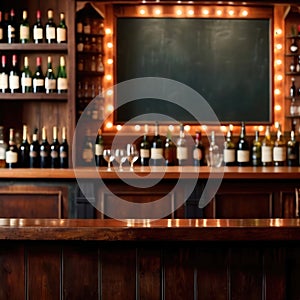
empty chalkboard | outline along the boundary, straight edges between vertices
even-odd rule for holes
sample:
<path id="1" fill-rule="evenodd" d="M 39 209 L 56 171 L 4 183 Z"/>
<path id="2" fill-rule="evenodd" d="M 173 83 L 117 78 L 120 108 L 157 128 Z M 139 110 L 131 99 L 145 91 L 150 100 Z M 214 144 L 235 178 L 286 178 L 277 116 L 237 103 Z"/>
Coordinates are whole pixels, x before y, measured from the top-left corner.
<path id="1" fill-rule="evenodd" d="M 271 19 L 222 19 L 180 18 L 134 18 L 122 17 L 117 19 L 117 28 L 116 73 L 117 83 L 123 82 L 130 79 L 144 77 L 160 77 L 172 79 L 185 84 L 198 92 L 210 104 L 221 123 L 234 123 L 243 121 L 255 124 L 271 123 L 272 119 L 272 66 Z M 126 104 L 118 109 L 115 113 L 115 123 L 123 123 L 140 114 L 151 113 L 169 114 L 174 119 L 187 123 L 192 123 L 196 120 L 186 111 L 171 104 L 157 99 L 145 99 Z M 116 97 L 116 107 L 120 106 L 120 98 Z M 184 100 L 179 106 L 184 106 Z M 207 120 L 199 120 L 203 123 Z"/>

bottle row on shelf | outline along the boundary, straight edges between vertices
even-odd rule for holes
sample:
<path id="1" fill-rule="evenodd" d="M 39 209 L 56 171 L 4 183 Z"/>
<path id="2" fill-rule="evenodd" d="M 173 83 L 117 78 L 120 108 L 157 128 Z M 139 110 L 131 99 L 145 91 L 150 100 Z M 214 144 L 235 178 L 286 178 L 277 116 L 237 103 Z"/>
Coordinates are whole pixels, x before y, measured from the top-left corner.
<path id="1" fill-rule="evenodd" d="M 187 142 L 183 125 L 180 126 L 180 132 L 177 139 L 172 138 L 171 132 L 169 130 L 165 139 L 159 134 L 159 127 L 156 123 L 154 136 L 150 139 L 147 131 L 135 146 L 138 150 L 139 165 L 146 166 L 152 165 L 157 166 L 183 166 L 188 165 L 203 166 L 207 165 L 217 167 L 222 165 L 229 166 L 299 166 L 299 143 L 296 139 L 294 130 L 290 132 L 290 137 L 286 140 L 279 125 L 275 137 L 271 135 L 270 128 L 271 127 L 267 126 L 264 137 L 260 139 L 259 131 L 255 131 L 255 138 L 251 141 L 246 135 L 246 126 L 242 122 L 240 134 L 236 143 L 234 140 L 231 131 L 229 127 L 224 143 L 219 145 L 213 130 L 209 138 L 209 146 L 204 146 L 201 132 L 197 132 L 194 141 L 194 145 L 189 145 Z M 107 162 L 115 159 L 113 151 L 109 158 L 104 155 L 104 149 L 111 147 L 106 144 L 100 129 L 95 142 L 87 133 L 86 140 L 83 145 L 81 160 L 83 165 L 92 165 L 96 162 L 96 166 L 106 166 Z"/>
<path id="2" fill-rule="evenodd" d="M 54 13 L 52 9 L 47 10 L 47 15 L 48 19 L 45 25 L 42 24 L 41 11 L 37 9 L 36 16 L 36 22 L 31 26 L 28 19 L 28 14 L 27 10 L 23 10 L 22 15 L 18 18 L 15 13 L 15 11 L 13 8 L 8 12 L 4 12 L 4 21 L 2 18 L 2 13 L 0 10 L 0 43 L 27 43 L 32 42 L 37 44 L 46 42 L 50 44 L 53 43 L 67 43 L 67 27 L 65 21 L 65 14 L 61 11 L 59 18 L 59 23 L 57 26 L 54 20 Z"/>
<path id="3" fill-rule="evenodd" d="M 27 56 L 24 57 L 24 64 L 22 70 L 19 69 L 17 55 L 13 54 L 12 57 L 12 63 L 9 68 L 6 61 L 7 60 L 5 55 L 1 55 L 0 80 L 0 93 L 31 93 L 29 92 L 38 93 L 67 93 L 68 89 L 68 84 L 65 60 L 64 56 L 60 56 L 60 61 L 57 70 L 57 74 L 55 74 L 52 65 L 52 57 L 48 55 L 47 67 L 47 71 L 44 73 L 42 69 L 42 60 L 40 56 L 36 57 L 36 67 L 35 72 L 32 72 L 29 65 L 29 61 Z"/>
<path id="4" fill-rule="evenodd" d="M 300 86 L 298 87 L 296 87 L 295 80 L 294 76 L 292 79 L 291 77 L 292 84 L 291 82 L 290 90 L 290 94 L 289 96 L 293 98 L 299 96 L 300 96 Z"/>
<path id="5" fill-rule="evenodd" d="M 38 129 L 34 129 L 31 142 L 28 136 L 28 129 L 26 125 L 23 125 L 23 135 L 22 140 L 18 143 L 15 136 L 13 127 L 9 129 L 9 139 L 7 144 L 4 138 L 4 127 L 0 125 L 0 168 L 68 168 L 69 156 L 69 148 L 66 135 L 66 128 L 62 127 L 61 142 L 58 139 L 58 128 L 53 125 L 53 140 L 51 144 L 48 141 L 46 127 L 42 127 L 42 139 L 39 143 L 38 136 Z"/>
<path id="6" fill-rule="evenodd" d="M 102 54 L 97 54 L 99 55 L 94 55 L 87 57 L 82 57 L 78 58 L 77 65 L 77 71 L 82 72 L 93 72 L 99 74 L 103 74 L 104 72 L 104 66 L 102 56 Z"/>

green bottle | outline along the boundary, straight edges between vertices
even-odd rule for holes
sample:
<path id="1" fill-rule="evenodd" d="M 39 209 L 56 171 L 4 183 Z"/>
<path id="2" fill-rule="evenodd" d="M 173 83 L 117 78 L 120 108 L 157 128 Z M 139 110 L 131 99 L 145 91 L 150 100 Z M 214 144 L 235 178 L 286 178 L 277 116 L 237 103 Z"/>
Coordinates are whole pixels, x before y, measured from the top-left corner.
<path id="1" fill-rule="evenodd" d="M 32 73 L 29 67 L 28 58 L 26 55 L 24 58 L 24 66 L 21 75 L 21 87 L 22 93 L 28 93 L 32 92 Z"/>
<path id="2" fill-rule="evenodd" d="M 21 23 L 20 24 L 20 43 L 25 44 L 23 43 L 28 43 L 30 38 L 30 29 L 28 19 L 27 12 L 25 9 L 23 12 L 23 18 Z"/>
<path id="3" fill-rule="evenodd" d="M 45 90 L 47 94 L 51 93 L 55 93 L 56 91 L 56 80 L 52 67 L 52 60 L 51 56 L 48 56 L 47 70 L 45 78 Z"/>
<path id="4" fill-rule="evenodd" d="M 67 41 L 67 27 L 65 23 L 65 15 L 64 13 L 60 13 L 60 21 L 58 26 L 57 27 L 56 31 L 57 43 L 66 43 Z"/>
<path id="5" fill-rule="evenodd" d="M 60 63 L 57 76 L 57 92 L 60 93 L 67 93 L 68 91 L 68 85 L 66 69 L 65 64 L 65 60 L 64 56 L 61 56 L 60 59 Z"/>

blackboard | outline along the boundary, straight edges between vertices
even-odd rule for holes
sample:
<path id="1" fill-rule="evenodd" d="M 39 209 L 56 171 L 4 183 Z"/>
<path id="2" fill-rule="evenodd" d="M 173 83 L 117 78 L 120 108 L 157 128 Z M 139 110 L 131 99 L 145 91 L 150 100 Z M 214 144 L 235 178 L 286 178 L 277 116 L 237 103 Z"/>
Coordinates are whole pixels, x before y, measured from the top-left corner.
<path id="1" fill-rule="evenodd" d="M 116 21 L 116 77 L 117 83 L 123 82 L 130 79 L 144 77 L 160 77 L 172 79 L 185 84 L 197 91 L 211 106 L 221 123 L 235 123 L 243 121 L 254 124 L 271 123 L 273 111 L 272 90 L 272 64 L 271 19 L 249 19 L 167 18 L 119 17 Z M 115 113 L 115 123 L 124 123 L 139 114 L 152 112 L 157 113 L 171 113 L 176 120 L 191 124 L 196 120 L 185 110 L 163 102 L 158 105 L 160 99 L 145 99 L 141 101 L 136 101 L 121 107 Z M 115 101 L 119 101 L 117 96 Z M 120 103 L 116 103 L 117 108 Z"/>

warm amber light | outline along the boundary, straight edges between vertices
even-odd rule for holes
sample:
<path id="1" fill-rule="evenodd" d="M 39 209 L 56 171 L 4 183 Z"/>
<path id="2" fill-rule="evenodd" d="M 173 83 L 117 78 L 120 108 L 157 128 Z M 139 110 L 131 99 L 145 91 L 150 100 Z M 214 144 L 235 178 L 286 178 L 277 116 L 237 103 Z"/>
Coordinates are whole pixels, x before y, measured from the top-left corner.
<path id="1" fill-rule="evenodd" d="M 234 11 L 233 10 L 229 10 L 228 13 L 231 17 L 232 16 L 234 15 Z"/>
<path id="2" fill-rule="evenodd" d="M 282 29 L 278 28 L 275 30 L 275 35 L 281 35 L 282 33 Z"/>
<path id="3" fill-rule="evenodd" d="M 107 60 L 108 65 L 109 64 L 112 64 L 113 62 L 113 58 L 112 60 L 111 58 Z"/>
<path id="4" fill-rule="evenodd" d="M 169 125 L 168 128 L 171 132 L 172 131 L 174 130 L 174 126 L 173 125 Z"/>
<path id="5" fill-rule="evenodd" d="M 117 125 L 116 127 L 117 131 L 120 131 L 122 129 L 122 125 Z"/>
<path id="6" fill-rule="evenodd" d="M 144 15 L 146 13 L 145 9 L 140 9 L 139 13 L 142 15 Z"/>
<path id="7" fill-rule="evenodd" d="M 203 9 L 202 12 L 204 15 L 208 15 L 209 14 L 209 10 L 207 9 Z"/>
<path id="8" fill-rule="evenodd" d="M 106 28 L 105 31 L 106 34 L 109 35 L 112 33 L 112 32 L 110 28 Z"/>
<path id="9" fill-rule="evenodd" d="M 112 75 L 108 74 L 105 76 L 106 80 L 110 81 L 111 79 L 112 81 Z"/>
<path id="10" fill-rule="evenodd" d="M 282 60 L 278 59 L 277 58 L 276 63 L 277 65 L 281 65 L 282 64 Z"/>
<path id="11" fill-rule="evenodd" d="M 113 95 L 113 92 L 110 88 L 109 91 L 108 89 L 106 93 L 107 95 L 108 96 L 109 96 Z"/>
<path id="12" fill-rule="evenodd" d="M 216 12 L 217 15 L 220 16 L 221 16 L 223 12 L 221 11 L 223 10 L 218 9 Z"/>
<path id="13" fill-rule="evenodd" d="M 226 132 L 227 129 L 226 126 L 221 126 L 221 130 L 222 132 Z"/>
<path id="14" fill-rule="evenodd" d="M 114 108 L 114 106 L 110 104 L 110 105 L 107 106 L 107 111 L 109 112 L 113 112 Z"/>
<path id="15" fill-rule="evenodd" d="M 110 129 L 110 128 L 114 127 L 113 126 L 112 122 L 107 122 L 106 124 L 106 128 Z"/>
<path id="16" fill-rule="evenodd" d="M 194 16 L 194 10 L 190 9 L 189 11 L 188 9 L 188 15 L 192 16 L 193 14 Z"/>
<path id="17" fill-rule="evenodd" d="M 258 128 L 258 129 L 260 132 L 264 131 L 264 126 L 260 125 Z"/>
<path id="18" fill-rule="evenodd" d="M 279 51 L 280 50 L 282 49 L 282 44 L 277 44 L 276 47 Z"/>
<path id="19" fill-rule="evenodd" d="M 280 90 L 279 89 L 275 89 L 274 93 L 277 95 L 281 94 L 280 93 Z"/>
<path id="20" fill-rule="evenodd" d="M 189 132 L 191 128 L 190 125 L 185 125 L 184 128 L 185 131 L 188 132 Z"/>
<path id="21" fill-rule="evenodd" d="M 141 126 L 139 125 L 135 125 L 134 129 L 135 127 L 135 131 L 140 131 L 141 130 Z"/>
<path id="22" fill-rule="evenodd" d="M 276 111 L 280 111 L 281 109 L 281 105 L 277 104 L 279 105 L 275 105 L 275 109 Z"/>
<path id="23" fill-rule="evenodd" d="M 113 47 L 113 43 L 112 42 L 108 42 L 107 45 L 108 48 L 112 48 Z"/>
<path id="24" fill-rule="evenodd" d="M 248 15 L 248 11 L 247 10 L 243 10 L 242 12 L 242 16 L 247 16 Z"/>
<path id="25" fill-rule="evenodd" d="M 157 15 L 160 15 L 161 14 L 161 10 L 159 9 L 157 9 L 153 12 Z"/>
<path id="26" fill-rule="evenodd" d="M 176 12 L 176 16 L 177 14 L 178 16 L 182 15 L 182 10 L 178 9 Z"/>

